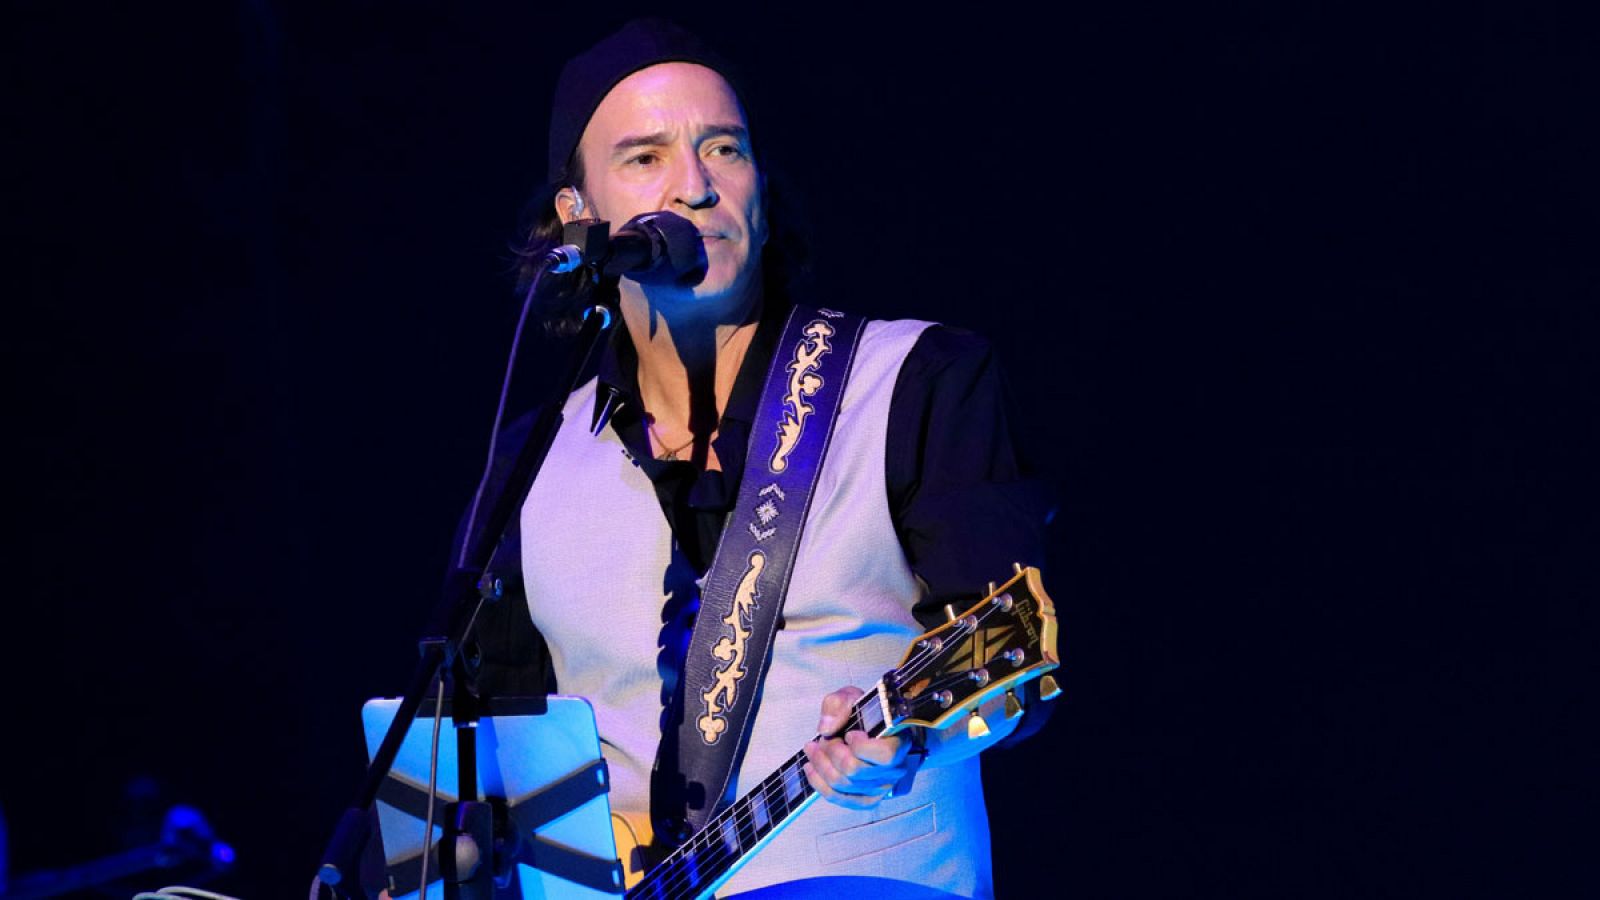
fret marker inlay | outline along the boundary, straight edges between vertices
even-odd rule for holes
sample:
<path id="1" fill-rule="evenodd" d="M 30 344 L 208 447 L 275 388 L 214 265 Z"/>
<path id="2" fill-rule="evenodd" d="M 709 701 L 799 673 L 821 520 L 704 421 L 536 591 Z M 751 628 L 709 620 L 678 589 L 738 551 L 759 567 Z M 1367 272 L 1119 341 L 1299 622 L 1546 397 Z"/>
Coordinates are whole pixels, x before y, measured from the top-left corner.
<path id="1" fill-rule="evenodd" d="M 784 774 L 785 791 L 791 807 L 800 800 L 802 792 L 801 785 L 801 769 L 796 765 L 786 770 Z"/>
<path id="2" fill-rule="evenodd" d="M 758 834 L 765 832 L 769 824 L 769 818 L 764 793 L 757 792 L 751 796 L 750 805 L 754 827 Z"/>

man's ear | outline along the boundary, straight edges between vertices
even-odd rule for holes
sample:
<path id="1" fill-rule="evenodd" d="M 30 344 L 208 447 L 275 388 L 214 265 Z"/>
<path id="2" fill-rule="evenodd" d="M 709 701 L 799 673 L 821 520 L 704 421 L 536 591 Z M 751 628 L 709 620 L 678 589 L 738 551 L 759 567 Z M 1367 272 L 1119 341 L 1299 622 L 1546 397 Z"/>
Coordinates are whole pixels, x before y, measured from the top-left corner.
<path id="1" fill-rule="evenodd" d="M 589 211 L 583 197 L 574 187 L 564 187 L 557 191 L 554 201 L 555 207 L 558 217 L 563 224 L 569 223 L 589 215 Z"/>

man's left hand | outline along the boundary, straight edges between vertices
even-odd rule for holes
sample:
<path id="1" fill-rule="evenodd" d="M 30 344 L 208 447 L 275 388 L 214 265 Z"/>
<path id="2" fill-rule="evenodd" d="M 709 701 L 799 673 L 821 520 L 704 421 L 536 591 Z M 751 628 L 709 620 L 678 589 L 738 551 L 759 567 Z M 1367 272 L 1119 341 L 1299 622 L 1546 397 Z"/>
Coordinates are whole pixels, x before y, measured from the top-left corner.
<path id="1" fill-rule="evenodd" d="M 843 688 L 826 696 L 822 703 L 822 713 L 817 730 L 824 738 L 807 744 L 804 750 L 809 761 L 804 770 L 811 786 L 831 802 L 852 809 L 871 808 L 887 798 L 895 785 L 907 774 L 906 760 L 911 743 L 897 736 L 870 738 L 863 730 L 851 730 L 841 737 L 834 735 L 846 722 L 854 705 L 865 693 L 854 686 Z"/>

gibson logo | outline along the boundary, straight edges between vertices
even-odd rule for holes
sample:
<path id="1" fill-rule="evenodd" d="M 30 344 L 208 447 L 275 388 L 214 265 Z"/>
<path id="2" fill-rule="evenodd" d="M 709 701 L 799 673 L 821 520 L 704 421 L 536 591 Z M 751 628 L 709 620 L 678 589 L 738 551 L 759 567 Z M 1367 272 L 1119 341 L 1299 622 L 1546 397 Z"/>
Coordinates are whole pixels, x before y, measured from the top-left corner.
<path id="1" fill-rule="evenodd" d="M 1021 626 L 1028 636 L 1029 640 L 1034 643 L 1039 643 L 1039 636 L 1033 620 L 1034 611 L 1032 603 L 1026 600 L 1019 600 L 1015 609 L 1015 619 Z"/>
<path id="2" fill-rule="evenodd" d="M 770 472 L 781 473 L 786 469 L 788 457 L 795 448 L 803 432 L 806 420 L 814 410 L 805 398 L 813 396 L 824 386 L 824 379 L 815 373 L 822 356 L 830 352 L 832 348 L 828 340 L 836 331 L 825 321 L 819 319 L 808 324 L 802 332 L 805 337 L 797 346 L 795 358 L 788 366 L 789 373 L 788 392 L 783 401 L 787 410 L 778 426 L 779 443 L 769 463 Z"/>
<path id="3" fill-rule="evenodd" d="M 736 701 L 739 683 L 746 674 L 745 657 L 750 632 L 748 626 L 759 595 L 758 582 L 766 561 L 764 552 L 757 550 L 751 552 L 746 573 L 742 577 L 734 595 L 732 607 L 722 623 L 730 629 L 712 649 L 712 655 L 727 664 L 716 671 L 712 687 L 702 695 L 705 712 L 696 723 L 706 744 L 715 744 L 727 727 L 725 715 Z"/>

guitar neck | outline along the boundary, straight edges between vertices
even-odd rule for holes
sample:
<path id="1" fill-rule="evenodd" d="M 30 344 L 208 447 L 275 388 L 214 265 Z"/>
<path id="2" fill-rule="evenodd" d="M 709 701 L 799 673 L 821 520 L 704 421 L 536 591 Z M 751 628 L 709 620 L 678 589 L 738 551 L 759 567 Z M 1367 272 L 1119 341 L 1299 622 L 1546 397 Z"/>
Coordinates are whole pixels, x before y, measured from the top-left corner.
<path id="1" fill-rule="evenodd" d="M 761 848 L 817 798 L 803 770 L 808 758 L 803 751 L 796 753 L 737 801 L 712 816 L 700 830 L 649 871 L 639 883 L 625 893 L 626 900 L 689 900 L 706 896 L 728 881 L 748 857 Z M 881 715 L 876 715 L 880 702 L 878 689 L 858 700 L 843 730 L 882 731 Z"/>
<path id="2" fill-rule="evenodd" d="M 856 703 L 842 731 L 862 730 L 872 738 L 912 728 L 938 731 L 950 728 L 959 717 L 970 715 L 968 737 L 981 737 L 989 732 L 980 715 L 980 704 L 1004 697 L 1006 718 L 1016 718 L 1023 710 L 1014 690 L 1037 677 L 1040 700 L 1049 700 L 1061 692 L 1050 673 L 1058 667 L 1054 607 L 1040 580 L 1038 570 L 1017 564 L 1013 577 L 1001 586 L 990 584 L 988 595 L 960 615 L 949 609 L 950 620 L 924 634 L 907 651 L 901 662 Z M 752 853 L 756 852 L 817 797 L 803 773 L 807 758 L 803 752 L 795 754 L 739 800 L 710 817 L 702 829 L 642 877 L 624 896 L 633 900 L 700 900 L 725 883 Z"/>

